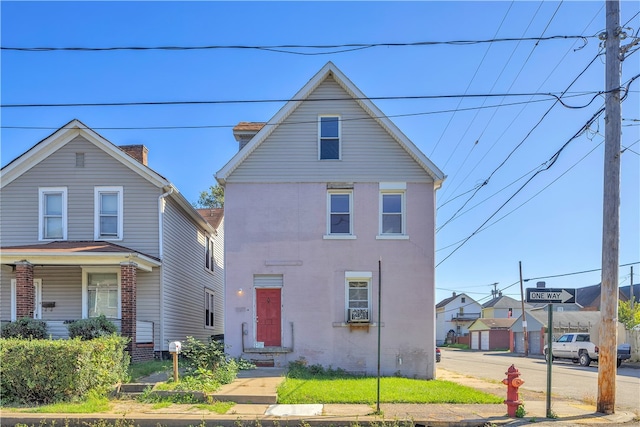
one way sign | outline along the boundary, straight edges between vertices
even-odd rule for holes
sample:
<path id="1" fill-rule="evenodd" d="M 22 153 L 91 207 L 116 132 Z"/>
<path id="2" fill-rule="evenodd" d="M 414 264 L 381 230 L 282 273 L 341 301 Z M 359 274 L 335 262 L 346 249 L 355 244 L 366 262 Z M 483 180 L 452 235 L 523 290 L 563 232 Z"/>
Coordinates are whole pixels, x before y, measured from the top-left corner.
<path id="1" fill-rule="evenodd" d="M 538 288 L 526 288 L 526 302 L 531 303 L 575 303 L 575 299 L 576 289 L 560 289 Z"/>

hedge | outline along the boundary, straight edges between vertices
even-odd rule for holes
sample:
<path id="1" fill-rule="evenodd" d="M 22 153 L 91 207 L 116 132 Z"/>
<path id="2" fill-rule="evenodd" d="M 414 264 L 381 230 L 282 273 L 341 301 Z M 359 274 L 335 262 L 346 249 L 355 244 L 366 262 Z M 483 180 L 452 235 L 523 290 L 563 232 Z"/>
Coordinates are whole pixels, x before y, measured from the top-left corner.
<path id="1" fill-rule="evenodd" d="M 78 339 L 60 340 L 40 340 L 0 339 L 0 394 L 3 400 L 21 403 L 50 403 L 85 398 L 91 390 L 103 395 L 115 385 L 126 379 L 130 357 L 124 350 L 129 339 L 115 335 L 87 341 Z"/>

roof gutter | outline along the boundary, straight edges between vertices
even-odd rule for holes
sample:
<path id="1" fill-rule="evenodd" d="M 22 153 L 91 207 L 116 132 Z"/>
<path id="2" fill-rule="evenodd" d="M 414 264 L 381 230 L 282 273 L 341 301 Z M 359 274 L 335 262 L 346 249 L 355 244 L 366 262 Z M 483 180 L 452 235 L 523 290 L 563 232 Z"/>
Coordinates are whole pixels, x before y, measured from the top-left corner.
<path id="1" fill-rule="evenodd" d="M 165 325 L 164 294 L 164 266 L 160 266 L 160 281 L 159 285 L 160 301 L 160 307 L 159 314 L 160 318 L 159 333 L 160 352 L 164 350 L 163 346 L 165 341 L 164 338 Z M 158 238 L 159 246 L 159 257 L 162 263 L 163 259 L 163 235 L 164 229 L 163 225 L 164 219 L 164 208 L 165 198 L 172 194 L 174 190 L 173 186 L 171 186 L 168 191 L 159 196 L 158 201 L 158 206 L 159 234 Z"/>

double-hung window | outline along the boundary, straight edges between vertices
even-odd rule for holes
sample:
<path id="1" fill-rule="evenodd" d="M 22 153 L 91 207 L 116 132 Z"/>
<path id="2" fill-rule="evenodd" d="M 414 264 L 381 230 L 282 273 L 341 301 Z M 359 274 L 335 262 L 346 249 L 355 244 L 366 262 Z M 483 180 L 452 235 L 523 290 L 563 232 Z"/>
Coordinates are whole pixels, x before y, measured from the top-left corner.
<path id="1" fill-rule="evenodd" d="M 353 216 L 352 211 L 353 207 L 352 198 L 354 193 L 350 190 L 333 190 L 328 192 L 328 208 L 327 231 L 327 235 L 332 236 L 353 236 Z"/>
<path id="2" fill-rule="evenodd" d="M 319 144 L 319 160 L 339 160 L 341 156 L 340 137 L 341 133 L 340 126 L 340 116 L 320 116 L 318 124 Z"/>
<path id="3" fill-rule="evenodd" d="M 67 187 L 49 187 L 49 188 L 39 188 L 39 240 L 67 240 Z"/>
<path id="4" fill-rule="evenodd" d="M 120 281 L 119 272 L 115 270 L 103 269 L 83 269 L 83 318 L 90 318 L 102 315 L 114 319 L 119 319 L 121 307 L 120 286 Z"/>
<path id="5" fill-rule="evenodd" d="M 371 280 L 372 276 L 371 272 L 346 272 L 345 276 L 347 296 L 346 306 L 347 310 L 347 323 L 369 323 L 371 318 Z"/>
<path id="6" fill-rule="evenodd" d="M 380 224 L 379 237 L 387 237 L 394 238 L 394 237 L 406 237 L 405 200 L 406 183 L 380 183 Z"/>
<path id="7" fill-rule="evenodd" d="M 212 328 L 215 326 L 214 319 L 215 321 L 214 310 L 214 291 L 209 289 L 205 289 L 205 308 L 204 306 L 205 312 L 205 328 Z"/>
<path id="8" fill-rule="evenodd" d="M 214 238 L 207 236 L 205 238 L 205 268 L 210 271 L 214 271 L 215 260 L 214 259 Z"/>
<path id="9" fill-rule="evenodd" d="M 121 240 L 123 237 L 123 187 L 95 187 L 94 201 L 95 221 L 94 225 L 95 229 L 95 240 Z"/>

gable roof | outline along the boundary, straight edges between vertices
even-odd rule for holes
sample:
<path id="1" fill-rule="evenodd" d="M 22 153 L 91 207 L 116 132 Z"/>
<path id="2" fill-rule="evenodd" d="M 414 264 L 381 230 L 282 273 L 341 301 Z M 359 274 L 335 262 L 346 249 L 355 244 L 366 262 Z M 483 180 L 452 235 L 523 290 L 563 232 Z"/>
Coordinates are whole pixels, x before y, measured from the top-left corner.
<path id="1" fill-rule="evenodd" d="M 141 163 L 119 147 L 103 137 L 78 120 L 74 119 L 32 147 L 0 169 L 0 188 L 5 187 L 33 167 L 77 137 L 81 136 L 142 177 L 165 192 L 180 205 L 185 212 L 203 228 L 209 232 L 215 233 L 215 229 L 208 223 L 184 197 L 172 183 L 149 167 Z"/>
<path id="2" fill-rule="evenodd" d="M 465 304 L 470 304 L 477 303 L 476 301 L 469 297 L 464 293 L 459 293 L 461 294 L 455 294 L 449 297 L 442 300 L 438 303 L 436 304 L 436 308 L 440 308 L 444 307 L 448 304 L 454 300 L 459 297 L 463 297 L 467 298 L 471 301 Z"/>
<path id="3" fill-rule="evenodd" d="M 517 320 L 514 318 L 478 318 L 473 324 L 469 326 L 469 330 L 502 329 L 509 329 L 513 324 Z"/>
<path id="4" fill-rule="evenodd" d="M 322 82 L 331 77 L 354 99 L 367 114 L 388 132 L 391 137 L 418 163 L 434 181 L 434 188 L 438 189 L 445 178 L 444 173 L 439 169 L 397 128 L 395 124 L 373 104 L 332 62 L 329 62 L 304 85 L 265 125 L 260 127 L 259 131 L 243 149 L 237 152 L 231 160 L 220 170 L 215 175 L 220 184 L 224 185 L 227 179 L 250 154 L 267 139 L 270 134 L 306 100 Z"/>
<path id="5" fill-rule="evenodd" d="M 483 308 L 494 308 L 498 309 L 515 308 L 521 308 L 521 301 L 518 301 L 508 296 L 504 295 L 493 299 L 487 302 L 482 305 Z M 531 308 L 530 304 L 525 302 L 525 308 Z"/>

